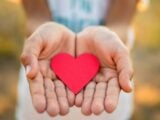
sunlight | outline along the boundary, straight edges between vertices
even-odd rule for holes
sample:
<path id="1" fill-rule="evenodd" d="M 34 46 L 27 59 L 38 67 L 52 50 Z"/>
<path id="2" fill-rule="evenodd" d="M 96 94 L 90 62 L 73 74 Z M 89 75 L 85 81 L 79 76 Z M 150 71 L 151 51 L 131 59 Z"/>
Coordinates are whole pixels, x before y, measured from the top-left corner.
<path id="1" fill-rule="evenodd" d="M 17 3 L 15 4 L 20 4 L 21 0 L 7 0 L 10 2 Z"/>
<path id="2" fill-rule="evenodd" d="M 143 12 L 147 10 L 150 2 L 150 0 L 142 0 L 138 3 L 137 7 L 138 11 Z"/>
<path id="3" fill-rule="evenodd" d="M 148 85 L 143 85 L 145 86 L 138 87 L 136 90 L 136 95 L 135 95 L 137 103 L 142 105 L 149 106 L 153 106 L 159 103 L 160 101 L 160 99 L 159 94 L 160 90 L 154 87 L 152 87 Z"/>

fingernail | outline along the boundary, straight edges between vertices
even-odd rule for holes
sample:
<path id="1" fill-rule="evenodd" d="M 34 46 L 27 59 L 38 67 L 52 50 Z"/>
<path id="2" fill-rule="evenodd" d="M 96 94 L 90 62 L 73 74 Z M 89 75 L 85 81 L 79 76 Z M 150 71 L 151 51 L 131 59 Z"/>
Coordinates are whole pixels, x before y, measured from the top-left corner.
<path id="1" fill-rule="evenodd" d="M 31 66 L 27 65 L 26 68 L 26 75 L 30 72 L 31 68 Z"/>

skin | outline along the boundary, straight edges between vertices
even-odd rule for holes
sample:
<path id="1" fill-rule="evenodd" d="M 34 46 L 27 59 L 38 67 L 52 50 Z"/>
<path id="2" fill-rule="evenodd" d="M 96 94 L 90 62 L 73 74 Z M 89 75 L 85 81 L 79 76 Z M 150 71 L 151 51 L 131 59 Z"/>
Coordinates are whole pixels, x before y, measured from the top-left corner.
<path id="1" fill-rule="evenodd" d="M 32 97 L 32 101 L 35 108 L 39 113 L 43 112 L 46 110 L 50 116 L 56 116 L 57 114 L 64 115 L 68 113 L 69 111 L 69 105 L 73 105 L 75 96 L 70 90 L 66 88 L 62 82 L 56 78 L 55 74 L 53 72 L 50 68 L 50 59 L 56 54 L 60 52 L 66 52 L 74 56 L 74 52 L 75 46 L 74 48 L 75 42 L 75 34 L 63 26 L 52 22 L 53 23 L 47 23 L 40 26 L 25 42 L 23 51 L 21 56 L 21 60 L 26 69 L 26 76 L 27 76 L 30 88 L 30 92 Z"/>
<path id="2" fill-rule="evenodd" d="M 120 89 L 122 89 L 126 92 L 131 92 L 132 89 L 130 81 L 131 78 L 133 73 L 131 63 L 129 57 L 129 52 L 128 48 L 124 45 L 120 39 L 116 34 L 105 27 L 102 27 L 97 26 L 93 27 L 89 27 L 85 29 L 77 35 L 77 40 L 76 42 L 77 46 L 76 51 L 77 55 L 87 52 L 94 54 L 99 58 L 101 65 L 101 69 L 99 73 L 95 78 L 93 83 L 93 81 L 87 85 L 85 90 L 76 96 L 76 103 L 74 103 L 78 106 L 81 106 L 81 110 L 83 114 L 87 115 L 91 115 L 93 113 L 96 115 L 98 115 L 104 111 L 104 110 L 109 113 L 113 112 L 117 106 L 120 92 Z"/>
<path id="3" fill-rule="evenodd" d="M 58 27 L 62 25 L 55 24 L 49 27 L 51 25 L 41 25 L 47 22 L 52 20 L 51 14 L 46 0 L 22 0 L 22 4 L 24 8 L 27 18 L 27 36 L 29 36 L 24 45 L 24 50 L 23 50 L 21 59 L 26 69 L 26 73 L 28 80 L 32 97 L 33 104 L 38 112 L 43 112 L 47 109 L 48 114 L 52 116 L 59 114 L 65 115 L 69 111 L 69 107 L 75 105 L 82 108 L 82 112 L 86 115 L 90 115 L 92 113 L 99 115 L 104 109 L 108 112 L 112 112 L 116 107 L 118 99 L 120 88 L 127 92 L 131 91 L 131 87 L 129 83 L 129 79 L 132 74 L 131 66 L 129 62 L 129 54 L 128 50 L 129 44 L 127 43 L 126 34 L 130 23 L 136 8 L 136 3 L 140 0 L 127 1 L 129 0 L 118 1 L 120 0 L 114 0 L 110 1 L 110 8 L 106 17 L 107 17 L 106 26 L 110 28 L 112 31 L 116 32 L 121 39 L 119 42 L 118 38 L 114 35 L 110 33 L 114 33 L 113 32 L 100 29 L 96 27 L 97 30 L 96 35 L 93 31 L 88 28 L 83 31 L 77 35 L 77 40 L 76 46 L 78 47 L 77 52 L 70 50 L 78 54 L 86 51 L 91 53 L 95 50 L 101 61 L 101 69 L 100 73 L 96 76 L 92 82 L 87 85 L 85 89 L 84 89 L 78 94 L 76 96 L 63 85 L 61 83 L 55 76 L 53 72 L 49 68 L 49 61 L 51 56 L 62 51 L 71 52 L 61 46 L 59 49 L 53 49 L 51 54 L 48 49 L 62 44 L 59 43 L 64 43 L 63 39 L 56 36 L 64 36 L 64 34 L 57 34 L 56 29 Z M 73 46 L 75 45 L 75 34 L 71 35 L 72 32 L 69 30 L 65 30 L 66 35 L 68 32 L 71 39 L 73 35 L 74 40 L 66 42 L 70 44 L 65 45 L 66 48 L 70 48 L 74 49 Z M 47 35 L 50 30 L 53 30 L 51 33 L 55 34 L 56 38 L 52 39 Z M 42 40 L 39 34 L 39 25 L 41 29 L 41 34 L 47 38 Z M 107 58 L 103 59 L 99 56 L 104 52 L 107 54 Z M 93 37 L 89 40 L 89 36 L 93 36 L 98 38 L 96 41 Z M 68 105 L 66 101 L 64 106 L 61 99 L 65 101 L 68 100 Z M 123 45 L 120 41 L 123 41 L 127 47 L 127 48 Z M 108 38 L 112 38 L 113 41 L 108 41 Z M 122 67 L 122 66 L 126 64 L 127 69 Z M 62 26 L 60 31 L 64 31 Z M 43 55 L 42 51 L 47 51 Z M 62 87 L 62 92 L 58 89 Z M 46 32 L 46 26 L 49 31 Z M 97 46 L 92 44 L 96 42 Z M 87 41 L 82 40 L 84 37 Z M 103 33 L 107 34 L 105 37 Z M 57 43 L 58 45 L 52 44 Z M 100 39 L 100 41 L 97 40 Z"/>
<path id="4" fill-rule="evenodd" d="M 83 31 L 78 34 L 76 39 L 75 34 L 69 30 L 65 27 L 56 23 L 52 22 L 41 25 L 25 42 L 23 51 L 21 56 L 21 60 L 26 69 L 26 74 L 29 83 L 33 104 L 36 110 L 41 113 L 46 110 L 50 116 L 62 115 L 66 115 L 69 111 L 69 107 L 73 106 L 74 104 L 82 109 L 82 113 L 85 115 L 89 115 L 93 113 L 97 116 L 105 110 L 110 113 L 114 111 L 117 105 L 120 91 L 121 87 L 126 92 L 131 92 L 130 80 L 132 73 L 132 68 L 130 64 L 129 58 L 129 54 L 128 50 L 116 34 L 109 30 L 104 27 L 91 27 L 87 28 Z M 99 59 L 101 64 L 101 70 L 93 80 L 78 94 L 76 96 L 68 89 L 65 86 L 61 81 L 57 79 L 54 73 L 50 69 L 49 63 L 52 56 L 60 52 L 67 52 L 73 55 L 78 55 L 85 52 L 89 52 L 96 55 Z M 76 49 L 74 48 L 76 43 Z"/>

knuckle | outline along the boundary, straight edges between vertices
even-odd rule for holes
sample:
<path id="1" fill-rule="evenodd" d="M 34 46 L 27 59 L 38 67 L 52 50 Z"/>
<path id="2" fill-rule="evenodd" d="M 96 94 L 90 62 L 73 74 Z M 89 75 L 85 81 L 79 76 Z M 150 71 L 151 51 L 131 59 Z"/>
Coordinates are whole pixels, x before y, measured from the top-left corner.
<path id="1" fill-rule="evenodd" d="M 118 88 L 115 86 L 111 86 L 111 91 L 110 91 L 106 94 L 109 94 L 107 95 L 112 97 L 116 96 L 117 96 L 117 95 L 119 92 L 119 88 Z"/>
<path id="2" fill-rule="evenodd" d="M 94 88 L 96 84 L 95 82 L 90 82 L 87 86 L 86 88 Z"/>
<path id="3" fill-rule="evenodd" d="M 66 90 L 61 90 L 61 88 L 56 88 L 56 92 L 58 97 L 67 97 L 65 91 Z"/>
<path id="4" fill-rule="evenodd" d="M 100 89 L 105 89 L 106 87 L 106 82 L 99 82 L 96 87 L 96 88 L 102 90 Z"/>
<path id="5" fill-rule="evenodd" d="M 21 53 L 20 60 L 23 64 L 25 64 L 25 63 L 28 58 L 28 56 L 27 55 L 23 53 L 22 55 Z"/>
<path id="6" fill-rule="evenodd" d="M 30 55 L 26 53 L 22 53 L 20 57 L 20 60 L 22 64 L 26 65 L 30 63 L 34 57 L 35 56 Z"/>
<path id="7" fill-rule="evenodd" d="M 56 88 L 57 87 L 62 87 L 63 89 L 64 85 L 60 80 L 54 80 Z"/>
<path id="8" fill-rule="evenodd" d="M 57 94 L 58 98 L 59 97 L 65 98 L 64 97 L 66 98 L 67 97 L 65 89 L 63 86 L 56 86 L 55 90 Z"/>
<path id="9" fill-rule="evenodd" d="M 32 96 L 37 96 L 44 95 L 44 91 L 41 89 L 32 89 L 31 92 Z"/>

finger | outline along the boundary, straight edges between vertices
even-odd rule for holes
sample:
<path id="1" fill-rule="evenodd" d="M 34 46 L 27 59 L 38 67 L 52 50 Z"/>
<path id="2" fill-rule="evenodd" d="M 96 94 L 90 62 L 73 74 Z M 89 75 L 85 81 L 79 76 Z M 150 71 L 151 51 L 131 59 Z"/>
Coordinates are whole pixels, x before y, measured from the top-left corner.
<path id="1" fill-rule="evenodd" d="M 94 97 L 91 108 L 92 112 L 96 115 L 98 115 L 104 111 L 104 105 L 105 93 L 107 85 L 106 82 L 99 82 L 96 86 L 96 90 L 94 94 Z"/>
<path id="2" fill-rule="evenodd" d="M 102 73 L 103 73 L 104 78 L 103 78 L 105 82 L 107 82 L 111 79 L 115 77 L 117 77 L 117 71 L 109 68 L 104 68 Z"/>
<path id="3" fill-rule="evenodd" d="M 56 75 L 55 74 L 51 69 L 49 66 L 50 66 L 50 61 L 48 60 L 49 61 L 45 60 L 39 60 L 39 62 L 40 70 L 43 75 L 43 77 L 51 78 L 52 80 L 56 79 Z"/>
<path id="4" fill-rule="evenodd" d="M 94 79 L 96 82 L 107 82 L 114 77 L 117 77 L 117 71 L 113 69 L 109 68 L 101 68 L 100 73 L 98 73 Z"/>
<path id="5" fill-rule="evenodd" d="M 67 95 L 69 106 L 73 106 L 75 101 L 75 96 L 73 92 L 68 88 L 67 89 Z"/>
<path id="6" fill-rule="evenodd" d="M 41 37 L 40 39 L 39 35 L 33 34 L 31 37 L 26 40 L 24 46 L 21 56 L 21 61 L 25 68 L 28 66 L 29 68 L 26 73 L 28 79 L 32 79 L 37 75 L 38 71 L 38 60 L 37 60 L 39 55 L 42 48 L 41 41 Z"/>
<path id="7" fill-rule="evenodd" d="M 77 107 L 81 107 L 83 102 L 83 90 L 81 90 L 76 96 L 75 100 L 75 104 Z"/>
<path id="8" fill-rule="evenodd" d="M 60 111 L 60 110 L 57 98 L 55 91 L 55 86 L 52 80 L 48 78 L 47 77 L 44 81 L 45 85 L 46 96 L 47 104 L 47 113 L 51 116 L 56 116 Z"/>
<path id="9" fill-rule="evenodd" d="M 56 88 L 56 93 L 57 95 L 60 108 L 60 114 L 62 115 L 66 115 L 69 111 L 69 104 L 68 103 L 66 90 L 64 85 L 60 80 L 56 80 L 54 81 Z"/>
<path id="10" fill-rule="evenodd" d="M 109 80 L 108 85 L 106 92 L 105 104 L 105 108 L 106 112 L 110 113 L 114 111 L 116 108 L 118 103 L 120 91 L 120 87 L 118 81 L 118 79 L 116 78 L 111 78 L 113 79 Z"/>
<path id="11" fill-rule="evenodd" d="M 122 54 L 118 55 L 115 57 L 115 61 L 117 65 L 117 69 L 119 74 L 119 82 L 122 89 L 126 92 L 131 92 L 132 90 L 132 85 L 130 80 L 131 80 L 133 75 L 133 71 L 130 59 L 129 60 L 129 56 L 127 52 L 126 54 Z"/>
<path id="12" fill-rule="evenodd" d="M 24 62 L 25 59 L 26 63 L 23 62 L 23 66 L 24 64 L 27 79 L 31 79 L 30 80 L 34 79 L 34 76 L 35 78 L 38 72 L 38 63 L 37 59 L 33 56 L 22 56 L 21 59 L 23 59 Z"/>
<path id="13" fill-rule="evenodd" d="M 84 91 L 84 99 L 82 105 L 82 109 L 81 110 L 84 115 L 90 115 L 92 113 L 91 110 L 91 105 L 94 93 L 96 83 L 94 82 L 90 82 L 86 87 Z"/>
<path id="14" fill-rule="evenodd" d="M 41 113 L 45 111 L 46 107 L 46 103 L 45 94 L 44 85 L 43 78 L 40 73 L 40 71 L 35 78 L 33 79 L 35 80 L 28 80 L 29 82 L 30 92 L 32 97 L 32 101 L 34 106 L 37 111 L 37 112 Z"/>
<path id="15" fill-rule="evenodd" d="M 103 77 L 102 73 L 98 73 L 95 77 L 94 80 L 97 82 L 104 82 L 104 75 Z"/>

